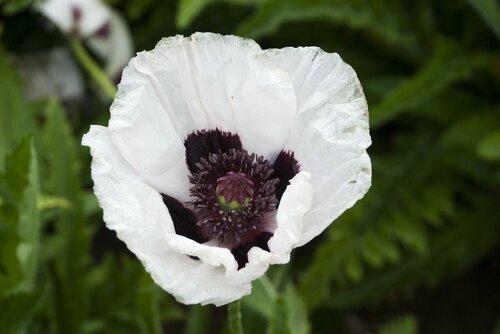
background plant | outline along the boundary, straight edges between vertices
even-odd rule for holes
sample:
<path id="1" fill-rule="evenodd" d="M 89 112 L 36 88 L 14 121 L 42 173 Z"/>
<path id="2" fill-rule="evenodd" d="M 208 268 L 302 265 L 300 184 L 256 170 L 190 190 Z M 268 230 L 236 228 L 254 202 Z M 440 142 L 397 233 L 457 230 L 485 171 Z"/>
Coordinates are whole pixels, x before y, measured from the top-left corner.
<path id="1" fill-rule="evenodd" d="M 117 0 L 109 1 L 129 22 L 137 50 L 151 49 L 161 37 L 178 33 L 189 34 L 197 30 L 236 34 L 258 40 L 263 48 L 306 45 L 317 45 L 327 51 L 339 53 L 358 73 L 369 102 L 373 144 L 369 151 L 373 164 L 373 186 L 367 196 L 312 243 L 296 251 L 291 264 L 273 267 L 268 275 L 255 283 L 253 294 L 243 299 L 243 328 L 250 333 L 498 333 L 500 329 L 500 260 L 500 84 L 500 9 L 496 0 L 419 1 L 385 0 L 362 1 L 342 0 L 183 0 L 179 1 Z M 224 309 L 180 305 L 153 283 L 140 264 L 102 223 L 102 214 L 93 195 L 89 171 L 90 153 L 78 143 L 90 124 L 107 122 L 110 101 L 90 77 L 85 77 L 85 96 L 66 104 L 53 97 L 34 101 L 25 99 L 24 85 L 14 65 L 18 57 L 42 52 L 57 46 L 70 49 L 70 42 L 31 9 L 32 0 L 0 0 L 0 333 L 210 333 L 226 331 Z"/>

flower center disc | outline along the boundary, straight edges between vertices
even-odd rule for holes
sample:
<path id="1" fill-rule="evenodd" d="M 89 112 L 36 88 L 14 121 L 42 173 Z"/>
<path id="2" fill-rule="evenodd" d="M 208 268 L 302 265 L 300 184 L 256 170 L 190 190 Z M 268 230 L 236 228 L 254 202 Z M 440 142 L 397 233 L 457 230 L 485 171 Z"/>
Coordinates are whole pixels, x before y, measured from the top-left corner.
<path id="1" fill-rule="evenodd" d="M 225 211 L 233 210 L 240 211 L 247 207 L 254 195 L 254 183 L 243 173 L 234 172 L 230 171 L 224 176 L 219 178 L 217 181 L 216 193 L 218 202 L 222 209 Z"/>
<path id="2" fill-rule="evenodd" d="M 244 149 L 231 149 L 226 153 L 212 153 L 206 158 L 202 158 L 196 166 L 198 171 L 193 172 L 190 181 L 193 186 L 190 190 L 192 201 L 198 221 L 197 225 L 203 229 L 210 239 L 218 240 L 221 245 L 231 248 L 236 246 L 259 233 L 266 226 L 265 214 L 276 209 L 278 202 L 275 195 L 275 188 L 279 180 L 271 177 L 273 169 L 269 162 L 261 156 L 250 154 Z"/>

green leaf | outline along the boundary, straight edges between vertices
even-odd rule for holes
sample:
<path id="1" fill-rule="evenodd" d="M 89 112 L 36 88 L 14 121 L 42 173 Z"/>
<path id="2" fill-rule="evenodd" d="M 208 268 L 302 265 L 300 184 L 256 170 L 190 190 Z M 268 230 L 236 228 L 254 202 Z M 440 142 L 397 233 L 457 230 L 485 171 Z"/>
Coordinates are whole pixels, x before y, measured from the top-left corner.
<path id="1" fill-rule="evenodd" d="M 412 47 L 415 39 L 405 31 L 401 24 L 404 20 L 400 19 L 406 15 L 398 4 L 392 1 L 381 0 L 377 1 L 324 0 L 276 0 L 267 2 L 259 6 L 255 14 L 241 24 L 236 31 L 238 35 L 250 37 L 256 39 L 274 33 L 282 25 L 288 22 L 324 19 L 347 26 L 354 29 L 366 29 L 373 32 L 390 42 L 399 44 L 404 47 Z"/>
<path id="2" fill-rule="evenodd" d="M 2 177 L 3 183 L 12 196 L 17 201 L 21 201 L 25 190 L 29 183 L 29 179 L 30 161 L 32 156 L 31 143 L 30 139 L 27 137 L 5 158 L 5 170 Z"/>
<path id="3" fill-rule="evenodd" d="M 437 44 L 436 52 L 423 67 L 413 76 L 404 81 L 392 91 L 377 105 L 371 109 L 370 116 L 370 123 L 372 127 L 376 128 L 390 121 L 405 112 L 417 107 L 421 104 L 427 101 L 451 85 L 468 77 L 478 66 L 483 65 L 485 60 L 483 57 L 469 56 L 462 50 L 447 41 L 442 41 Z"/>
<path id="4" fill-rule="evenodd" d="M 31 107 L 25 100 L 22 94 L 21 83 L 17 75 L 13 69 L 13 67 L 4 51 L 0 47 L 0 172 L 4 167 L 4 160 L 7 153 L 11 151 L 13 147 L 17 146 L 26 135 L 33 129 L 34 125 L 33 117 Z"/>
<path id="5" fill-rule="evenodd" d="M 310 324 L 308 318 L 308 313 L 304 302 L 293 285 L 291 283 L 287 285 L 284 296 L 285 303 L 288 311 L 288 316 L 287 320 L 290 333 L 295 334 L 307 334 L 311 332 Z"/>
<path id="6" fill-rule="evenodd" d="M 380 327 L 378 331 L 378 334 L 418 334 L 418 326 L 417 319 L 412 315 L 406 315 L 393 320 L 386 324 Z"/>
<path id="7" fill-rule="evenodd" d="M 179 28 L 183 29 L 190 25 L 193 20 L 198 16 L 207 5 L 214 2 L 213 0 L 180 0 L 178 10 L 176 17 L 176 23 Z"/>
<path id="8" fill-rule="evenodd" d="M 346 266 L 346 272 L 349 278 L 354 282 L 360 282 L 363 277 L 363 266 L 361 262 L 357 256 L 352 256 L 352 257 L 348 262 Z"/>
<path id="9" fill-rule="evenodd" d="M 498 1 L 494 0 L 466 0 L 478 13 L 500 40 L 500 6 L 498 5 Z"/>
<path id="10" fill-rule="evenodd" d="M 488 134 L 482 138 L 477 147 L 477 151 L 480 157 L 484 159 L 491 160 L 500 160 L 500 130 L 496 130 Z"/>
<path id="11" fill-rule="evenodd" d="M 273 311 L 273 306 L 275 302 L 278 297 L 278 294 L 270 279 L 266 276 L 264 276 L 253 283 L 252 288 L 252 293 L 242 299 L 243 304 L 248 307 L 255 311 L 263 316 L 268 319 L 272 317 Z"/>
<path id="12" fill-rule="evenodd" d="M 3 13 L 7 14 L 8 15 L 14 15 L 30 6 L 38 0 L 0 0 L 0 5 L 2 9 Z"/>
<path id="13" fill-rule="evenodd" d="M 432 234 L 427 231 L 443 223 L 453 209 L 454 192 L 448 187 L 445 179 L 438 177 L 434 168 L 443 157 L 441 149 L 436 146 L 431 148 L 429 144 L 434 141 L 433 137 L 424 136 L 416 140 L 414 135 L 415 144 L 405 146 L 406 154 L 398 157 L 396 163 L 391 159 L 373 159 L 373 165 L 381 169 L 374 172 L 373 185 L 366 197 L 353 208 L 342 215 L 328 230 L 328 242 L 319 245 L 301 280 L 300 291 L 310 309 L 317 307 L 331 298 L 332 289 L 336 286 L 348 287 L 362 284 L 366 278 L 363 274 L 367 265 L 380 269 L 397 263 L 407 250 L 425 257 L 429 252 L 429 239 Z M 443 171 L 443 175 L 448 175 L 449 171 Z"/>
<path id="14" fill-rule="evenodd" d="M 333 289 L 333 290 L 326 304 L 332 308 L 337 309 L 351 308 L 373 303 L 405 289 L 431 282 L 435 284 L 436 280 L 443 277 L 457 274 L 475 264 L 494 249 L 500 241 L 500 234 L 490 232 L 496 229 L 498 220 L 500 216 L 494 208 L 498 205 L 495 199 L 487 199 L 483 198 L 476 200 L 471 208 L 458 210 L 453 218 L 456 223 L 447 227 L 443 232 L 435 234 L 430 242 L 430 252 L 426 255 L 417 255 L 407 256 L 401 263 L 373 273 L 358 285 L 345 289 Z"/>
<path id="15" fill-rule="evenodd" d="M 225 2 L 244 5 L 249 4 L 254 5 L 260 2 L 268 1 L 270 0 L 180 0 L 178 9 L 176 17 L 176 24 L 180 29 L 184 29 L 190 25 L 200 14 L 205 8 L 211 4 L 218 2 Z"/>
<path id="16" fill-rule="evenodd" d="M 22 291 L 30 291 L 33 287 L 37 266 L 39 235 L 40 225 L 39 212 L 36 205 L 39 193 L 38 169 L 35 150 L 30 137 L 27 137 L 6 159 L 4 172 L 0 174 L 0 187 L 4 205 L 0 205 L 0 296 L 11 290 Z"/>
<path id="17" fill-rule="evenodd" d="M 212 310 L 210 306 L 192 305 L 190 308 L 189 315 L 187 320 L 186 327 L 184 334 L 200 334 L 209 333 L 211 314 L 212 316 Z"/>
<path id="18" fill-rule="evenodd" d="M 497 112 L 493 110 L 486 110 L 480 112 L 468 113 L 463 117 L 456 120 L 452 123 L 449 126 L 444 132 L 441 139 L 442 143 L 448 147 L 455 148 L 461 148 L 470 149 L 474 152 L 480 140 L 484 138 L 485 133 L 492 132 L 500 127 L 500 119 Z"/>
<path id="19" fill-rule="evenodd" d="M 28 174 L 28 185 L 25 190 L 23 199 L 19 205 L 19 212 L 20 216 L 19 223 L 17 230 L 20 237 L 21 241 L 17 248 L 17 254 L 23 267 L 24 277 L 23 283 L 19 288 L 24 291 L 30 291 L 34 288 L 39 256 L 40 228 L 41 228 L 40 211 L 38 207 L 38 203 L 40 191 L 38 163 L 37 156 L 34 145 L 30 140 L 30 148 L 31 156 Z"/>
<path id="20" fill-rule="evenodd" d="M 0 325 L 2 330 L 2 334 L 14 334 L 23 333 L 26 326 L 31 317 L 40 304 L 42 295 L 40 291 L 36 291 L 32 292 L 26 292 L 13 294 L 1 299 L 0 300 L 0 308 L 3 312 L 0 312 Z"/>
<path id="21" fill-rule="evenodd" d="M 55 316 L 60 333 L 80 333 L 83 328 L 83 321 L 87 312 L 87 301 L 88 295 L 85 291 L 85 277 L 88 272 L 89 256 L 89 249 L 91 226 L 86 225 L 81 197 L 82 191 L 79 170 L 79 164 L 78 147 L 72 134 L 71 128 L 62 109 L 54 99 L 47 104 L 47 117 L 43 132 L 45 155 L 48 176 L 45 185 L 44 194 L 63 199 L 71 203 L 72 210 L 59 210 L 55 223 L 56 234 L 62 248 L 54 254 L 55 258 L 51 259 L 55 264 L 51 274 L 54 281 Z"/>
<path id="22" fill-rule="evenodd" d="M 162 333 L 161 320 L 159 310 L 159 302 L 162 291 L 153 281 L 147 272 L 143 271 L 141 278 L 139 291 L 137 295 L 138 301 L 137 301 L 139 312 L 141 328 L 143 334 L 158 334 Z"/>
<path id="23" fill-rule="evenodd" d="M 241 300 L 237 300 L 232 302 L 228 305 L 228 325 L 229 333 L 232 334 L 243 334 L 242 322 L 241 305 Z"/>
<path id="24" fill-rule="evenodd" d="M 268 330 L 267 334 L 287 334 L 291 332 L 288 321 L 289 317 L 288 309 L 285 301 L 283 297 L 279 297 L 274 304 L 273 314 L 269 324 Z"/>

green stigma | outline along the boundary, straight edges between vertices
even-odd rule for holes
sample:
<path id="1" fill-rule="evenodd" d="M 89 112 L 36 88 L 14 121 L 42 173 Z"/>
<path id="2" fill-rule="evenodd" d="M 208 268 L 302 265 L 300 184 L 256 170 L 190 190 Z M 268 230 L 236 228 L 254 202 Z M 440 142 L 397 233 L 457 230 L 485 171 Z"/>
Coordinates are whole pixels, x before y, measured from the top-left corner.
<path id="1" fill-rule="evenodd" d="M 244 198 L 243 203 L 238 202 L 240 201 L 235 200 L 231 201 L 228 203 L 223 195 L 218 195 L 217 197 L 220 207 L 225 211 L 240 211 L 246 208 L 251 200 L 251 198 L 247 197 Z"/>

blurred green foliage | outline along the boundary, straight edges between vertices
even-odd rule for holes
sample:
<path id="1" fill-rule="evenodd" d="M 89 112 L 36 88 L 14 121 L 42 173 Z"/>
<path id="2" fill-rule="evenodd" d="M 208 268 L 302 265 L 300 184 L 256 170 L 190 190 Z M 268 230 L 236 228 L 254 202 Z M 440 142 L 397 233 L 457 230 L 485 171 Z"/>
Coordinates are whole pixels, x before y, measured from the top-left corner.
<path id="1" fill-rule="evenodd" d="M 417 306 L 391 312 L 395 305 L 415 305 L 419 295 L 442 289 L 468 275 L 480 264 L 498 255 L 500 243 L 500 10 L 497 0 L 418 1 L 384 0 L 182 0 L 178 1 L 114 0 L 108 2 L 124 15 L 130 25 L 137 50 L 150 49 L 163 36 L 200 30 L 235 34 L 256 39 L 263 47 L 317 45 L 330 52 L 338 52 L 357 72 L 369 101 L 373 143 L 369 151 L 373 164 L 373 186 L 365 198 L 339 218 L 327 231 L 313 242 L 295 251 L 291 264 L 273 267 L 267 276 L 254 283 L 253 293 L 243 299 L 243 326 L 248 333 L 396 333 L 443 333 L 437 318 L 424 317 Z M 52 97 L 41 101 L 27 101 L 23 95 L 23 84 L 12 64 L 16 56 L 59 45 L 68 47 L 67 42 L 38 15 L 30 9 L 31 0 L 14 1 L 0 0 L 0 333 L 212 333 L 225 331 L 224 311 L 213 307 L 181 306 L 154 284 L 141 265 L 103 225 L 102 214 L 94 198 L 89 173 L 89 152 L 78 143 L 90 124 L 107 122 L 109 101 L 103 99 L 89 78 L 86 82 L 85 99 L 64 105 Z M 489 282 L 497 285 L 483 288 L 492 291 L 471 307 L 480 307 L 481 321 L 475 319 L 475 314 L 449 320 L 448 332 L 493 333 L 500 317 L 499 263 Z M 33 25 L 40 27 L 37 35 L 29 30 Z M 446 306 L 453 307 L 452 295 Z"/>

